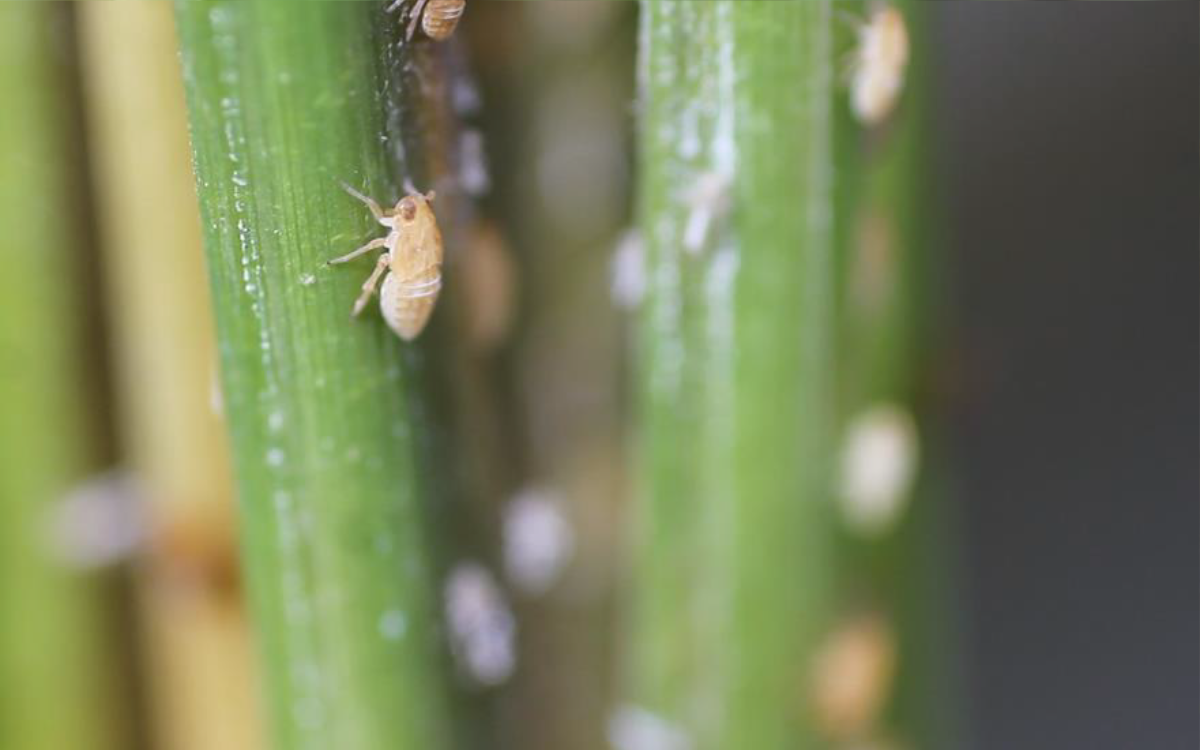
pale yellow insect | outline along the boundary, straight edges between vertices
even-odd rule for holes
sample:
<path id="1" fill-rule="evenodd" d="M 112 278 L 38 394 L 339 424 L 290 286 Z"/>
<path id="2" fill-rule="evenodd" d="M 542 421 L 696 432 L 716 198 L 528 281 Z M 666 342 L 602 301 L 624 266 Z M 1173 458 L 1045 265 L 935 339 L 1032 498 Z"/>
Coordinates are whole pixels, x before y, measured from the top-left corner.
<path id="1" fill-rule="evenodd" d="M 433 191 L 423 195 L 412 190 L 398 201 L 392 211 L 384 211 L 377 202 L 346 185 L 342 185 L 349 194 L 366 204 L 377 221 L 390 230 L 386 236 L 375 239 L 348 254 L 331 260 L 329 264 L 345 263 L 375 249 L 384 248 L 373 271 L 362 286 L 362 292 L 354 304 L 352 315 L 358 316 L 366 306 L 380 279 L 386 273 L 380 292 L 380 309 L 387 324 L 402 340 L 412 340 L 423 330 L 432 312 L 441 288 L 440 268 L 443 258 L 443 241 L 430 203 L 436 197 Z"/>
<path id="2" fill-rule="evenodd" d="M 465 9 L 466 0 L 414 0 L 409 15 L 409 23 L 406 33 L 406 39 L 411 40 L 419 23 L 424 34 L 435 41 L 443 41 L 452 35 Z M 397 0 L 387 9 L 390 12 L 401 6 L 407 0 Z"/>
<path id="3" fill-rule="evenodd" d="M 851 107 L 856 117 L 866 124 L 873 125 L 882 121 L 893 110 L 902 90 L 909 53 L 909 38 L 903 15 L 894 7 L 885 3 L 876 3 L 872 7 L 866 20 L 857 26 L 858 42 L 851 61 L 850 74 Z"/>
<path id="4" fill-rule="evenodd" d="M 880 614 L 869 613 L 855 616 L 839 625 L 827 638 L 815 655 L 812 672 L 811 696 L 818 728 L 829 738 L 843 743 L 863 738 L 873 733 L 891 689 L 897 659 L 895 637 L 890 626 Z"/>

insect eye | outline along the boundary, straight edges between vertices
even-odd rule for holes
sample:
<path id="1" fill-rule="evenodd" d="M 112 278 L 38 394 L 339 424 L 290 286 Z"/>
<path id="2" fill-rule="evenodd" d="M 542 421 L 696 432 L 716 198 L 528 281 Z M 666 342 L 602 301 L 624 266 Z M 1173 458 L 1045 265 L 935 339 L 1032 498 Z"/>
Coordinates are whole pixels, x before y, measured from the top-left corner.
<path id="1" fill-rule="evenodd" d="M 404 221 L 412 221 L 415 217 L 417 209 L 416 202 L 409 197 L 402 199 L 398 206 L 398 212 Z"/>

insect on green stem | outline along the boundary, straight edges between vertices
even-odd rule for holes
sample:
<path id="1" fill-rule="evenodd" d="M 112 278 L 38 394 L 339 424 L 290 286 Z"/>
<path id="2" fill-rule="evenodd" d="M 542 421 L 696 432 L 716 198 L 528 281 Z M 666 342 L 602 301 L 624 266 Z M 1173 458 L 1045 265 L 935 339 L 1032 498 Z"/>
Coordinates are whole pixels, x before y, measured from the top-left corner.
<path id="1" fill-rule="evenodd" d="M 339 748 L 347 750 L 442 750 L 449 746 L 451 731 L 428 535 L 422 510 L 423 476 L 417 458 L 421 393 L 405 364 L 404 345 L 375 317 L 348 322 L 346 308 L 360 291 L 361 277 L 325 262 L 371 237 L 370 215 L 337 185 L 345 179 L 369 194 L 395 194 L 400 171 L 426 177 L 425 151 L 415 130 L 427 93 L 406 85 L 394 100 L 394 77 L 404 75 L 412 51 L 380 4 L 360 2 L 275 3 L 219 0 L 176 4 L 206 250 L 217 320 L 224 401 L 235 457 L 244 553 L 276 747 L 286 750 Z M 399 138 L 405 142 L 405 163 L 393 163 L 400 150 L 388 147 Z"/>

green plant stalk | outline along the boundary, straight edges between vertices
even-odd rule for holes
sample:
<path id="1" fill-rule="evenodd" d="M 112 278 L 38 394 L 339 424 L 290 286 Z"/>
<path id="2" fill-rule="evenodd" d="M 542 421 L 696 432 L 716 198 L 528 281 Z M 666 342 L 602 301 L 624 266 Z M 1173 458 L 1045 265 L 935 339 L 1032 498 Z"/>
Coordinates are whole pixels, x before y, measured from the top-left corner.
<path id="1" fill-rule="evenodd" d="M 936 312 L 940 306 L 937 257 L 935 160 L 930 75 L 933 52 L 929 31 L 929 6 L 919 0 L 900 0 L 896 5 L 905 18 L 912 50 L 903 93 L 893 114 L 879 126 L 867 129 L 852 116 L 845 96 L 835 106 L 835 147 L 838 161 L 836 239 L 838 266 L 839 422 L 843 426 L 862 411 L 880 403 L 894 404 L 912 413 L 918 426 L 920 462 L 917 480 L 896 523 L 876 537 L 862 537 L 848 530 L 841 537 L 839 586 L 847 609 L 870 605 L 892 623 L 898 648 L 898 670 L 881 723 L 883 731 L 908 743 L 930 748 L 957 748 L 961 703 L 954 688 L 955 635 L 952 614 L 951 543 L 936 429 L 929 419 L 929 356 L 939 337 Z M 886 250 L 864 246 L 864 222 L 870 218 L 885 227 Z M 863 288 L 872 287 L 874 300 L 864 302 Z M 849 7 L 866 15 L 867 3 Z"/>
<path id="2" fill-rule="evenodd" d="M 122 746 L 120 713 L 106 632 L 106 608 L 100 579 L 72 567 L 52 524 L 60 502 L 99 461 L 98 433 L 85 373 L 93 372 L 83 329 L 83 273 L 83 231 L 75 186 L 68 73 L 63 46 L 71 37 L 63 8 L 39 1 L 0 4 L 0 87 L 6 99 L 0 120 L 0 340 L 0 596 L 0 746 L 12 750 L 108 749 Z"/>
<path id="3" fill-rule="evenodd" d="M 323 263 L 383 233 L 364 206 L 339 188 L 342 180 L 388 204 L 398 198 L 400 173 L 411 175 L 423 189 L 438 165 L 416 124 L 427 114 L 414 78 L 394 98 L 391 84 L 412 58 L 398 46 L 402 28 L 380 3 L 350 2 L 179 2 L 176 6 L 206 249 L 216 314 L 224 401 L 235 457 L 244 553 L 276 747 L 360 750 L 448 747 L 448 703 L 437 634 L 429 550 L 420 503 L 423 468 L 416 460 L 421 403 L 411 371 L 422 362 L 422 346 L 406 349 L 372 309 L 360 319 L 350 319 L 350 307 L 375 258 L 328 268 Z"/>
<path id="4" fill-rule="evenodd" d="M 829 2 L 643 2 L 639 75 L 642 101 L 639 216 L 646 254 L 647 292 L 639 322 L 640 466 L 629 701 L 682 729 L 697 748 L 795 748 L 816 742 L 807 715 L 806 692 L 811 656 L 831 617 L 834 548 L 827 487 L 833 398 L 830 109 L 833 85 Z M 694 253 L 684 248 L 689 228 L 706 209 L 713 213 L 708 232 Z M 727 212 L 696 188 L 705 181 L 726 186 Z"/>

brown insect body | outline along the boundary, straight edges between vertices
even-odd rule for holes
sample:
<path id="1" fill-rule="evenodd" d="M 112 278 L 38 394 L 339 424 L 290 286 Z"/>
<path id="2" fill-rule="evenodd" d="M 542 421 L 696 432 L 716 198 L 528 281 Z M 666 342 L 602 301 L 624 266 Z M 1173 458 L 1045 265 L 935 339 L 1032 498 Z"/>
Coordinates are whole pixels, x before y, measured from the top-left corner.
<path id="1" fill-rule="evenodd" d="M 426 36 L 436 41 L 444 41 L 452 35 L 465 9 L 466 0 L 414 0 L 413 4 L 408 16 L 409 22 L 406 33 L 406 38 L 411 41 L 418 25 Z M 405 0 L 398 0 L 388 10 L 390 11 L 400 6 Z"/>
<path id="2" fill-rule="evenodd" d="M 429 0 L 423 13 L 421 23 L 423 32 L 432 39 L 440 41 L 449 38 L 454 31 L 465 9 L 466 0 Z"/>
<path id="3" fill-rule="evenodd" d="M 385 321 L 403 340 L 412 340 L 425 328 L 441 289 L 440 267 L 443 259 L 443 243 L 434 213 L 425 196 L 409 195 L 397 203 L 393 216 L 395 220 L 392 233 L 388 237 L 390 244 L 389 274 L 385 277 L 380 293 L 380 308 Z"/>
<path id="4" fill-rule="evenodd" d="M 839 625 L 827 638 L 815 655 L 812 676 L 812 700 L 817 728 L 829 738 L 841 743 L 849 743 L 874 733 L 892 688 L 897 657 L 895 638 L 892 628 L 882 615 L 871 613 L 855 616 Z"/>
<path id="5" fill-rule="evenodd" d="M 433 192 L 423 195 L 413 191 L 401 199 L 391 211 L 384 211 L 374 200 L 344 185 L 349 193 L 366 204 L 378 222 L 390 230 L 386 237 L 377 238 L 344 256 L 331 260 L 330 264 L 344 263 L 372 250 L 383 248 L 374 270 L 362 286 L 362 291 L 354 306 L 352 315 L 357 316 L 366 306 L 380 279 L 384 276 L 380 296 L 380 309 L 385 320 L 393 331 L 404 340 L 412 340 L 423 330 L 432 312 L 441 288 L 440 268 L 443 258 L 443 241 L 430 203 L 434 197 Z"/>

